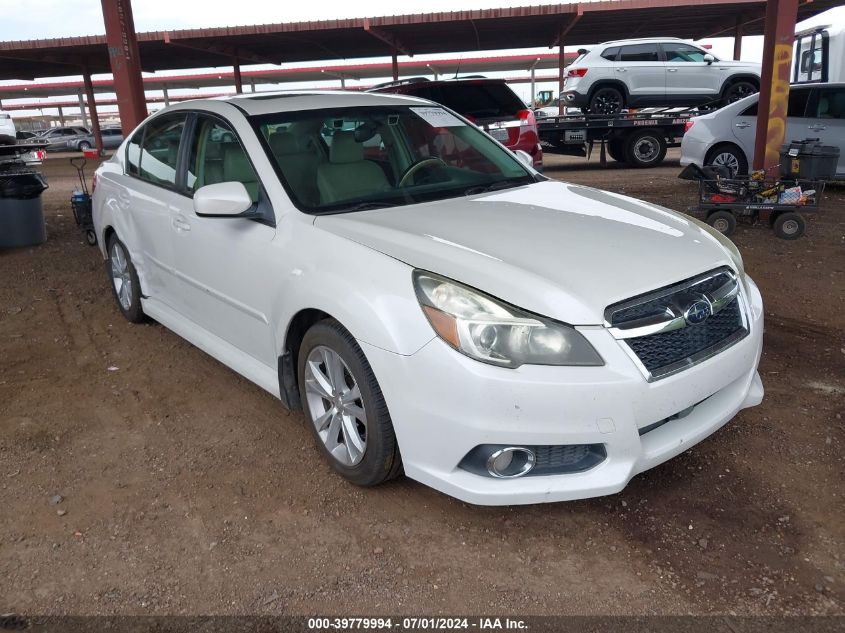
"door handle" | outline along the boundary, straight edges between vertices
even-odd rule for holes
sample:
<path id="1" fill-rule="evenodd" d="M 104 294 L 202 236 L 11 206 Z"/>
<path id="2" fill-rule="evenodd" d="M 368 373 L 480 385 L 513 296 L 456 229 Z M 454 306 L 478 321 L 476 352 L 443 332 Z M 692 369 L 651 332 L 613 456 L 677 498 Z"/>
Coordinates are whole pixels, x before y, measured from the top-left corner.
<path id="1" fill-rule="evenodd" d="M 189 223 L 182 218 L 174 217 L 172 220 L 172 224 L 173 228 L 180 232 L 185 231 L 190 231 L 191 227 L 190 223 Z"/>
<path id="2" fill-rule="evenodd" d="M 818 124 L 816 124 L 808 126 L 810 130 L 815 131 L 822 131 L 826 129 L 826 126 Z"/>
<path id="3" fill-rule="evenodd" d="M 735 127 L 743 129 L 751 126 L 751 124 L 746 122 L 738 122 L 740 123 L 735 123 Z"/>
<path id="4" fill-rule="evenodd" d="M 617 72 L 627 72 L 627 69 L 623 68 L 616 68 Z"/>
<path id="5" fill-rule="evenodd" d="M 676 72 L 679 70 L 676 68 L 669 68 L 668 67 L 667 72 Z"/>

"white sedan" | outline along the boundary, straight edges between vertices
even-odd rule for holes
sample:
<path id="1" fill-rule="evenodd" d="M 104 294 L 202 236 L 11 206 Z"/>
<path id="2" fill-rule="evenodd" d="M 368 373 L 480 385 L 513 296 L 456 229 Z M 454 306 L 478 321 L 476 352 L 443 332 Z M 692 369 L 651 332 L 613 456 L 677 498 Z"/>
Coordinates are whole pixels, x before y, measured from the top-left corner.
<path id="1" fill-rule="evenodd" d="M 756 131 L 758 95 L 755 94 L 711 113 L 694 118 L 689 124 L 682 140 L 681 165 L 718 165 L 727 168 L 732 175 L 747 174 L 753 162 Z M 845 180 L 845 84 L 799 84 L 791 86 L 788 105 L 785 135 L 785 142 L 817 137 L 823 144 L 839 147 L 840 154 L 836 170 L 836 180 Z"/>
<path id="2" fill-rule="evenodd" d="M 403 96 L 326 92 L 242 95 L 228 99 L 187 102 L 164 109 L 144 122 L 97 172 L 93 217 L 118 308 L 132 322 L 153 318 L 282 400 L 288 408 L 303 407 L 320 451 L 339 474 L 358 485 L 375 485 L 403 473 L 448 494 L 475 504 L 518 504 L 567 500 L 618 492 L 635 475 L 684 451 L 726 424 L 741 409 L 758 404 L 764 392 L 757 372 L 763 332 L 763 303 L 732 242 L 695 220 L 632 198 L 546 179 L 467 120 L 431 102 Z"/>

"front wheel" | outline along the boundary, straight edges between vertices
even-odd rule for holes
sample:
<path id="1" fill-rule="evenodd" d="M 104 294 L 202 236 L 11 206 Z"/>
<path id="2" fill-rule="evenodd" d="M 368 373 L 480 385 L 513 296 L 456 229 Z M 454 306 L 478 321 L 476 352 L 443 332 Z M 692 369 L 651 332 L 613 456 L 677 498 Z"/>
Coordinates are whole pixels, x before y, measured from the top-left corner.
<path id="1" fill-rule="evenodd" d="M 313 325 L 304 336 L 298 355 L 298 379 L 305 412 L 320 449 L 336 472 L 352 483 L 362 486 L 374 486 L 397 476 L 401 471 L 401 460 L 390 416 L 377 380 L 362 350 L 350 333 L 332 318 Z"/>
<path id="2" fill-rule="evenodd" d="M 107 247 L 108 259 L 106 264 L 114 297 L 123 316 L 129 321 L 135 323 L 140 323 L 146 320 L 141 304 L 140 285 L 138 275 L 127 249 L 114 233 L 108 239 Z"/>
<path id="3" fill-rule="evenodd" d="M 735 231 L 737 223 L 735 216 L 731 212 L 725 211 L 716 211 L 708 215 L 707 219 L 707 223 L 725 236 L 731 236 Z"/>
<path id="4" fill-rule="evenodd" d="M 91 149 L 91 144 L 86 141 L 83 141 L 79 143 L 78 148 L 79 151 L 85 151 Z"/>

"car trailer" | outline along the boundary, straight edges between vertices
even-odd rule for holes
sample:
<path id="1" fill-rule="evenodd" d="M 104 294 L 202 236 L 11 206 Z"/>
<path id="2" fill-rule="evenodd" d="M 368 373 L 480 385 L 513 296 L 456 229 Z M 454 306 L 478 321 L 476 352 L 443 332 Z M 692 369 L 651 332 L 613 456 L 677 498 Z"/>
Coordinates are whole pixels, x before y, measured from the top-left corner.
<path id="1" fill-rule="evenodd" d="M 701 114 L 700 110 L 693 108 L 652 108 L 613 115 L 563 115 L 538 119 L 538 133 L 545 152 L 589 157 L 596 143 L 600 144 L 601 164 L 606 165 L 606 153 L 614 160 L 639 168 L 655 167 L 663 161 L 668 147 L 679 146 L 687 124 L 695 116 Z"/>

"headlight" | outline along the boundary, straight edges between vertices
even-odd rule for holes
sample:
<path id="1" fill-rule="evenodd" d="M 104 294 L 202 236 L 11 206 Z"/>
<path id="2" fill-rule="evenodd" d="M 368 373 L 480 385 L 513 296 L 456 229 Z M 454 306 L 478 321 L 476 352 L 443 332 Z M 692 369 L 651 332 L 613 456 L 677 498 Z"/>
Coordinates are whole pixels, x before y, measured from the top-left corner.
<path id="1" fill-rule="evenodd" d="M 585 338 L 572 327 L 523 311 L 456 282 L 427 272 L 414 271 L 414 283 L 417 296 L 423 310 L 436 333 L 455 349 L 476 360 L 504 367 L 515 368 L 524 364 L 598 366 L 603 365 L 602 359 Z"/>

